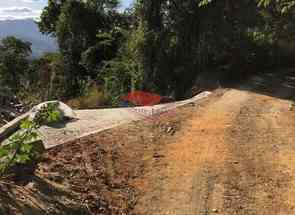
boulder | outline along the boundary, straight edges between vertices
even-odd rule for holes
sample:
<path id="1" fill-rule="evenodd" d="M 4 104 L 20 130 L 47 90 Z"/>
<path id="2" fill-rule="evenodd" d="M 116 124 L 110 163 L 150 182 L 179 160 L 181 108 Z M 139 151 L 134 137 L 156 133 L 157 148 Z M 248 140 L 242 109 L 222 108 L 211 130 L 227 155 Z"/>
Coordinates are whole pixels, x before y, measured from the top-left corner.
<path id="1" fill-rule="evenodd" d="M 32 110 L 30 112 L 29 119 L 33 120 L 38 112 L 40 111 L 42 107 L 47 106 L 49 104 L 53 104 L 58 103 L 58 107 L 57 107 L 60 112 L 63 119 L 72 119 L 76 118 L 76 115 L 74 111 L 67 105 L 62 102 L 58 101 L 46 101 L 48 102 L 41 103 L 32 108 Z"/>

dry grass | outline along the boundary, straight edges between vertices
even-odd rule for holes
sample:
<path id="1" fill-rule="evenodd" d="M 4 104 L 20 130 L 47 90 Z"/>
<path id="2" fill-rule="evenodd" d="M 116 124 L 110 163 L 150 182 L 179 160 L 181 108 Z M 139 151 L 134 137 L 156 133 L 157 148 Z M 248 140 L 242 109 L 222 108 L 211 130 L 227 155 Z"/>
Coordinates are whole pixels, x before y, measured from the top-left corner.
<path id="1" fill-rule="evenodd" d="M 93 87 L 90 87 L 86 95 L 73 99 L 70 100 L 66 102 L 68 105 L 75 109 L 92 109 L 100 107 L 106 105 L 107 101 L 106 97 L 101 87 L 95 86 L 91 86 Z"/>

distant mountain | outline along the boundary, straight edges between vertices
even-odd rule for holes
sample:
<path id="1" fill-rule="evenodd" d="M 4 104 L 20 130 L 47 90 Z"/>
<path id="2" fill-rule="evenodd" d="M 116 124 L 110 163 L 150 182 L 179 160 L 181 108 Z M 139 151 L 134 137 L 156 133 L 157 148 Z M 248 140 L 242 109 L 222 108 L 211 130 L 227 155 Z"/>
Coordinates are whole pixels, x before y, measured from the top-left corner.
<path id="1" fill-rule="evenodd" d="M 46 52 L 56 52 L 58 49 L 58 47 L 55 39 L 49 36 L 45 35 L 42 34 L 39 30 L 37 25 L 34 21 L 33 19 L 25 19 L 21 20 L 1 20 L 0 23 L 0 38 L 3 38 L 9 36 L 15 36 L 15 37 L 32 43 L 32 47 L 33 57 L 39 57 Z"/>

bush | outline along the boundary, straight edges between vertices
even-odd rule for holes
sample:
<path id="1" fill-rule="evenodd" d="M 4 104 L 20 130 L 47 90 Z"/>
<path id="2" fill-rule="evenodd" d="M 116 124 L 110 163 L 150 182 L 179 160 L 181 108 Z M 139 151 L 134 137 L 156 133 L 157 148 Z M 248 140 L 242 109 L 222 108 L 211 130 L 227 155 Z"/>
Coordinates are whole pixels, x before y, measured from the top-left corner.
<path id="1" fill-rule="evenodd" d="M 99 78 L 103 80 L 104 85 L 104 89 L 109 102 L 113 105 L 118 105 L 122 96 L 127 94 L 128 92 L 133 91 L 140 89 L 142 84 L 142 74 L 140 65 L 135 63 L 129 62 L 125 62 L 122 60 L 115 61 L 110 61 L 106 63 L 102 73 L 100 74 Z"/>
<path id="2" fill-rule="evenodd" d="M 6 173 L 11 167 L 17 164 L 25 164 L 37 158 L 39 156 L 34 149 L 34 141 L 38 139 L 37 129 L 37 124 L 29 120 L 25 120 L 21 125 L 21 132 L 18 132 L 8 139 L 8 143 L 0 147 L 0 174 L 2 175 Z"/>
<path id="3" fill-rule="evenodd" d="M 34 119 L 34 123 L 37 125 L 44 125 L 57 123 L 61 121 L 62 120 L 62 116 L 60 110 L 59 112 L 58 107 L 59 103 L 57 102 L 55 103 L 50 103 L 41 107 L 41 108 L 36 115 Z"/>
<path id="4" fill-rule="evenodd" d="M 68 101 L 66 103 L 73 108 L 80 109 L 92 109 L 97 108 L 103 106 L 107 104 L 107 99 L 102 88 L 95 85 L 91 86 L 86 90 L 86 91 L 85 95 Z"/>
<path id="5" fill-rule="evenodd" d="M 9 169 L 17 164 L 27 164 L 32 161 L 36 160 L 40 156 L 40 152 L 36 146 L 36 142 L 38 141 L 38 134 L 37 129 L 44 124 L 53 123 L 57 122 L 61 120 L 61 115 L 57 108 L 57 104 L 53 103 L 43 107 L 40 112 L 33 121 L 28 119 L 23 121 L 20 127 L 21 129 L 9 138 L 7 143 L 0 146 L 0 177 L 7 173 Z"/>

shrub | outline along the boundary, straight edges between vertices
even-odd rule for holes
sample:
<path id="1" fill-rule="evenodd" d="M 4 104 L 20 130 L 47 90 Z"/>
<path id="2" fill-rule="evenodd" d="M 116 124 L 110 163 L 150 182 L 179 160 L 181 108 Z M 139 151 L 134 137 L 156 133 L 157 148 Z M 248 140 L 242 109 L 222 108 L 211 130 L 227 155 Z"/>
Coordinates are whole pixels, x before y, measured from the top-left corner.
<path id="1" fill-rule="evenodd" d="M 34 121 L 24 120 L 21 125 L 21 132 L 18 132 L 10 137 L 7 144 L 0 146 L 0 174 L 2 175 L 7 172 L 9 168 L 17 164 L 25 164 L 37 158 L 39 156 L 34 149 L 34 142 L 38 137 L 37 130 L 38 126 Z"/>
<path id="2" fill-rule="evenodd" d="M 57 122 L 61 120 L 61 114 L 57 108 L 58 103 L 53 103 L 42 107 L 40 111 L 37 115 L 34 120 L 27 119 L 22 122 L 20 127 L 21 129 L 9 138 L 6 144 L 2 144 L 0 147 L 0 177 L 7 173 L 9 169 L 17 164 L 27 164 L 32 161 L 36 160 L 40 155 L 40 153 L 35 145 L 38 140 L 38 134 L 37 129 L 44 124 L 53 123 Z"/>
<path id="3" fill-rule="evenodd" d="M 59 122 L 62 120 L 62 116 L 60 111 L 58 109 L 58 102 L 54 103 L 50 103 L 41 107 L 41 108 L 36 115 L 34 119 L 34 122 L 38 125 L 45 125 Z"/>
<path id="4" fill-rule="evenodd" d="M 68 105 L 74 108 L 79 109 L 91 109 L 100 107 L 106 105 L 107 101 L 106 102 L 106 97 L 102 88 L 95 85 L 91 86 L 86 90 L 86 94 L 77 98 L 72 99 L 66 102 Z"/>

